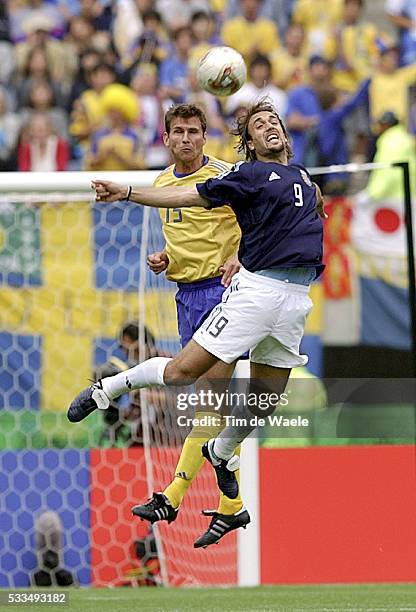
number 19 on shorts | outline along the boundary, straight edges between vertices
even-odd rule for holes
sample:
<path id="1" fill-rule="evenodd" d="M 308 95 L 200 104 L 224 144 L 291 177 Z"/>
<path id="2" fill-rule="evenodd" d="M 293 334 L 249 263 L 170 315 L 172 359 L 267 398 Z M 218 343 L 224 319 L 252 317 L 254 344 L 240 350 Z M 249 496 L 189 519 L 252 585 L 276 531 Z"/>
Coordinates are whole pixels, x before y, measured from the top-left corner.
<path id="1" fill-rule="evenodd" d="M 222 315 L 222 311 L 221 306 L 217 306 L 211 314 L 207 321 L 202 325 L 208 333 L 216 339 L 229 322 L 227 318 Z"/>

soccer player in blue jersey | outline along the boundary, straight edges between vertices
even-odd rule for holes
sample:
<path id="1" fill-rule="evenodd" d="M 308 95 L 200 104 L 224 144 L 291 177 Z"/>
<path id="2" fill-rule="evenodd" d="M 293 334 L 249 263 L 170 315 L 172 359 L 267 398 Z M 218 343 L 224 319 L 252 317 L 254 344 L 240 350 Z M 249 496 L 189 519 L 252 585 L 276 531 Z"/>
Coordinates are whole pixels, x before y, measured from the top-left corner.
<path id="1" fill-rule="evenodd" d="M 250 375 L 255 388 L 280 394 L 284 391 L 291 368 L 307 364 L 307 357 L 299 354 L 299 349 L 307 316 L 312 306 L 308 293 L 310 284 L 323 270 L 323 230 L 321 218 L 324 214 L 320 192 L 304 168 L 289 165 L 291 150 L 285 128 L 276 110 L 266 101 L 260 101 L 249 109 L 246 116 L 240 119 L 238 130 L 247 161 L 236 164 L 232 170 L 195 186 L 135 189 L 106 181 L 93 182 L 97 201 L 113 201 L 127 199 L 146 205 L 173 209 L 180 198 L 181 206 L 199 206 L 209 208 L 231 204 L 242 232 L 239 253 L 242 269 L 233 279 L 221 302 L 197 331 L 184 349 L 174 358 L 155 357 L 116 376 L 102 379 L 80 393 L 70 405 L 69 414 L 88 414 L 92 407 L 107 408 L 111 399 L 134 389 L 154 385 L 180 385 L 194 382 L 218 362 L 231 363 L 250 348 Z M 231 500 L 239 494 L 235 473 L 238 463 L 234 448 L 254 429 L 246 418 L 246 425 L 226 427 L 218 436 L 205 444 L 202 453 L 215 469 L 219 487 Z M 230 531 L 228 524 L 215 522 L 215 515 L 207 532 L 197 541 L 196 545 L 208 545 L 213 534 Z M 236 409 L 247 416 L 248 410 L 244 405 Z"/>

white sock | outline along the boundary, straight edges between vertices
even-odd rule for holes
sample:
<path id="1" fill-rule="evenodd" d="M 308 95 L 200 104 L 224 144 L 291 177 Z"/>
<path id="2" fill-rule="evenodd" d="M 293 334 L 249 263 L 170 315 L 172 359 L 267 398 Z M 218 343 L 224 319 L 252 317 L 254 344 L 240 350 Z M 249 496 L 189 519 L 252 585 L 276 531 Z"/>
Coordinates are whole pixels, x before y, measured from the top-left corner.
<path id="1" fill-rule="evenodd" d="M 213 448 L 214 453 L 218 458 L 228 460 L 235 455 L 235 450 L 240 443 L 234 439 L 228 437 L 228 438 L 217 437 L 214 441 Z"/>
<path id="2" fill-rule="evenodd" d="M 172 359 L 164 357 L 155 357 L 116 375 L 102 379 L 102 383 L 103 389 L 109 399 L 113 399 L 123 394 L 134 390 L 153 385 L 164 386 L 164 372 L 167 365 Z"/>

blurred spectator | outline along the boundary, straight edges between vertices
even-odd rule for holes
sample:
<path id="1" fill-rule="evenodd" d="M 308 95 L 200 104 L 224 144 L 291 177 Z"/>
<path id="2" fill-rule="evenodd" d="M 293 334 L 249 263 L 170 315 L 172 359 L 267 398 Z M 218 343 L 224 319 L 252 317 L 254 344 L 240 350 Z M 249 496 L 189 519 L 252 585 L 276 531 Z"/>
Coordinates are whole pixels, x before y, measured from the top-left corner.
<path id="1" fill-rule="evenodd" d="M 180 443 L 186 434 L 183 429 L 177 426 L 175 412 L 175 394 L 165 390 L 157 389 L 148 389 L 134 392 L 129 396 L 127 406 L 124 400 L 128 398 L 121 397 L 112 401 L 108 410 L 103 411 L 103 416 L 105 427 L 100 437 L 99 445 L 122 446 L 141 446 L 143 442 L 143 431 L 142 400 L 146 402 L 148 431 L 152 444 L 160 445 L 165 444 Z M 94 374 L 96 380 L 108 376 L 114 375 L 136 365 L 141 358 L 146 359 L 157 356 L 168 356 L 156 348 L 155 338 L 148 328 L 144 328 L 145 355 L 141 355 L 139 347 L 139 328 L 137 322 L 127 322 L 121 329 L 119 333 L 119 346 L 125 354 L 126 362 L 113 356 L 105 363 L 97 367 Z"/>
<path id="2" fill-rule="evenodd" d="M 53 79 L 48 61 L 48 57 L 46 51 L 43 47 L 34 47 L 28 55 L 26 64 L 24 68 L 20 82 L 17 87 L 17 98 L 19 107 L 28 106 L 30 95 L 34 85 L 40 83 L 49 83 L 53 91 L 53 95 L 57 103 L 61 104 L 63 101 L 59 84 Z"/>
<path id="3" fill-rule="evenodd" d="M 416 79 L 416 64 L 399 68 L 399 47 L 393 42 L 389 42 L 382 46 L 378 65 L 373 75 L 370 90 L 370 113 L 372 118 L 380 117 L 385 111 L 391 111 L 396 114 L 400 122 L 406 124 L 408 116 L 408 105 L 409 87 L 413 84 Z"/>
<path id="4" fill-rule="evenodd" d="M 173 37 L 175 48 L 171 56 L 167 58 L 161 63 L 160 70 L 160 95 L 162 99 L 169 99 L 175 103 L 183 103 L 186 98 L 189 54 L 192 44 L 192 33 L 189 27 L 182 27 L 173 32 Z"/>
<path id="5" fill-rule="evenodd" d="M 118 340 L 120 349 L 125 353 L 128 367 L 131 367 L 137 364 L 141 358 L 139 346 L 139 327 L 137 322 L 126 322 L 119 331 Z M 154 335 L 151 332 L 149 328 L 144 327 L 144 341 L 145 347 L 143 358 L 146 360 L 153 357 L 161 355 L 156 347 L 156 343 Z"/>
<path id="6" fill-rule="evenodd" d="M 79 98 L 83 92 L 89 88 L 89 73 L 102 61 L 101 56 L 95 49 L 87 49 L 79 58 L 78 68 L 77 73 L 74 77 L 68 98 L 67 109 L 69 112 L 72 110 L 75 100 Z"/>
<path id="7" fill-rule="evenodd" d="M 79 0 L 80 6 L 80 15 L 90 22 L 94 29 L 105 34 L 105 38 L 109 40 L 113 19 L 112 4 L 110 0 Z"/>
<path id="8" fill-rule="evenodd" d="M 8 7 L 6 2 L 1 2 L 0 5 L 0 83 L 7 83 L 14 72 L 16 63 L 14 46 L 10 42 L 10 33 L 9 24 Z"/>
<path id="9" fill-rule="evenodd" d="M 114 82 L 116 77 L 114 68 L 107 64 L 99 63 L 88 73 L 87 77 L 90 87 L 81 94 L 81 95 L 74 103 L 69 129 L 70 134 L 74 137 L 81 146 L 82 150 L 78 152 L 81 156 L 90 145 L 89 140 L 92 133 L 101 127 L 103 120 L 103 111 L 100 96 L 106 86 Z"/>
<path id="10" fill-rule="evenodd" d="M 261 98 L 267 97 L 277 110 L 281 116 L 285 116 L 287 108 L 287 94 L 283 91 L 271 83 L 272 69 L 271 64 L 267 56 L 259 55 L 251 61 L 249 68 L 249 81 L 244 84 L 238 92 L 228 98 L 226 107 L 228 112 L 234 113 L 237 108 L 243 106 L 247 106 Z"/>
<path id="11" fill-rule="evenodd" d="M 342 20 L 343 4 L 343 0 L 297 0 L 294 6 L 292 19 L 294 23 L 300 24 L 304 27 L 307 44 L 311 53 L 318 54 L 323 54 L 325 42 L 328 35 L 335 26 Z"/>
<path id="12" fill-rule="evenodd" d="M 69 158 L 69 146 L 66 140 L 58 137 L 54 132 L 47 115 L 42 113 L 38 113 L 31 116 L 30 120 L 18 149 L 18 169 L 25 172 L 29 171 L 36 172 L 40 171 L 44 172 L 63 171 L 67 169 Z"/>
<path id="13" fill-rule="evenodd" d="M 46 80 L 45 81 L 33 82 L 31 88 L 28 93 L 28 106 L 21 111 L 21 119 L 23 123 L 27 123 L 32 115 L 41 113 L 47 116 L 53 130 L 57 135 L 63 138 L 67 138 L 68 134 L 68 118 L 66 112 L 60 107 L 56 105 L 53 89 Z"/>
<path id="14" fill-rule="evenodd" d="M 169 39 L 165 30 L 159 13 L 152 10 L 143 13 L 143 30 L 141 34 L 132 44 L 122 59 L 122 64 L 123 72 L 120 78 L 121 82 L 127 85 L 130 83 L 132 75 L 141 63 L 159 63 L 167 57 L 169 50 Z"/>
<path id="15" fill-rule="evenodd" d="M 70 21 L 73 16 L 77 16 L 81 14 L 82 10 L 82 0 L 46 0 L 46 2 L 51 1 L 59 6 L 60 11 L 64 16 L 66 21 Z M 93 7 L 97 15 L 112 4 L 111 0 L 96 0 L 87 4 L 94 6 Z"/>
<path id="16" fill-rule="evenodd" d="M 66 22 L 69 22 L 74 16 L 78 16 L 80 12 L 80 5 L 79 0 L 54 0 L 58 7 Z"/>
<path id="17" fill-rule="evenodd" d="M 221 44 L 221 41 L 215 31 L 215 22 L 212 14 L 199 11 L 192 16 L 191 23 L 191 28 L 193 39 L 193 45 L 190 56 L 190 61 L 194 64 L 202 58 L 212 46 Z"/>
<path id="18" fill-rule="evenodd" d="M 292 163 L 297 164 L 308 165 L 308 157 L 311 153 L 315 158 L 316 152 L 316 133 L 315 129 L 319 121 L 319 118 L 322 110 L 319 99 L 318 92 L 320 88 L 328 86 L 331 82 L 332 71 L 330 62 L 321 56 L 317 55 L 311 57 L 309 64 L 309 85 L 301 85 L 291 90 L 288 95 L 288 106 L 286 124 L 292 138 L 294 155 Z"/>
<path id="19" fill-rule="evenodd" d="M 0 171 L 9 171 L 16 170 L 16 162 L 17 144 L 21 120 L 17 114 L 9 110 L 10 101 L 5 88 L 0 86 Z"/>
<path id="20" fill-rule="evenodd" d="M 259 16 L 274 21 L 278 28 L 280 38 L 283 38 L 290 22 L 292 7 L 292 0 L 262 0 L 260 7 Z M 224 18 L 227 20 L 242 15 L 242 9 L 240 0 L 230 0 L 225 3 L 225 11 Z"/>
<path id="21" fill-rule="evenodd" d="M 143 23 L 142 16 L 147 12 L 155 9 L 154 4 L 154 0 L 118 0 L 114 7 L 114 17 L 112 30 L 114 43 L 119 56 L 123 58 L 130 47 L 140 36 L 143 30 Z"/>
<path id="22" fill-rule="evenodd" d="M 416 156 L 413 136 L 409 135 L 404 125 L 399 122 L 399 118 L 391 111 L 385 111 L 376 121 L 374 130 L 377 136 L 376 149 L 374 160 L 377 163 L 410 161 L 410 175 L 411 185 L 414 185 L 416 181 Z M 390 169 L 376 170 L 372 171 L 370 177 L 366 190 L 370 198 L 377 200 L 387 198 L 403 198 L 403 174 L 397 169 L 392 168 Z"/>
<path id="23" fill-rule="evenodd" d="M 343 20 L 336 25 L 326 42 L 325 51 L 326 56 L 333 62 L 334 67 L 333 82 L 336 87 L 347 92 L 354 92 L 361 81 L 369 76 L 374 67 L 378 56 L 377 39 L 377 30 L 374 24 L 361 20 L 364 6 L 364 0 L 344 0 Z"/>
<path id="24" fill-rule="evenodd" d="M 365 3 L 364 0 L 344 0 L 344 7 L 343 20 L 333 30 L 326 43 L 326 56 L 334 63 L 333 84 L 342 91 L 353 94 L 361 82 L 371 74 L 375 68 L 378 57 L 377 28 L 371 23 L 362 20 L 362 16 Z M 366 161 L 370 133 L 368 113 L 364 106 L 359 106 L 346 117 L 344 127 L 348 136 L 349 146 L 352 152 L 353 160 L 359 162 Z"/>
<path id="25" fill-rule="evenodd" d="M 169 160 L 166 148 L 163 144 L 162 138 L 163 128 L 163 111 L 161 103 L 158 96 L 158 76 L 156 64 L 141 64 L 131 82 L 131 88 L 136 94 L 138 98 L 140 110 L 140 114 L 138 124 L 138 132 L 140 133 L 142 150 L 144 151 L 145 160 L 147 168 L 160 168 L 164 167 L 168 164 Z"/>
<path id="26" fill-rule="evenodd" d="M 10 42 L 11 38 L 10 33 L 10 28 L 9 9 L 10 11 L 9 3 L 4 1 L 0 3 L 0 40 Z"/>
<path id="27" fill-rule="evenodd" d="M 332 85 L 320 88 L 318 95 L 322 111 L 319 118 L 316 131 L 316 160 L 308 159 L 308 165 L 321 166 L 344 164 L 349 162 L 348 144 L 344 131 L 344 119 L 361 105 L 365 106 L 368 115 L 368 90 L 370 81 L 366 80 L 360 86 L 355 94 L 344 101 L 342 94 Z M 347 186 L 348 174 L 330 174 L 323 177 L 320 184 L 325 194 L 339 194 L 344 193 Z"/>
<path id="28" fill-rule="evenodd" d="M 92 135 L 91 148 L 86 160 L 86 169 L 101 170 L 133 170 L 145 168 L 139 149 L 139 138 L 131 126 L 138 118 L 139 110 L 136 97 L 130 89 L 120 84 L 112 84 L 107 86 L 101 94 L 100 101 L 103 110 L 105 121 L 108 127 L 99 130 Z"/>
<path id="29" fill-rule="evenodd" d="M 271 54 L 272 68 L 272 79 L 275 84 L 282 89 L 287 90 L 302 84 L 305 80 L 308 64 L 308 58 L 303 27 L 297 24 L 291 24 L 287 29 L 284 40 L 284 47 L 279 48 Z"/>
<path id="30" fill-rule="evenodd" d="M 15 72 L 16 66 L 16 61 L 15 50 L 13 46 L 9 43 L 5 41 L 0 41 L 0 83 L 6 84 L 10 82 Z"/>
<path id="31" fill-rule="evenodd" d="M 68 71 L 71 73 L 71 66 L 73 66 L 73 59 L 67 56 L 62 42 L 54 39 L 49 35 L 44 25 L 40 24 L 32 24 L 33 28 L 28 35 L 27 40 L 16 45 L 16 53 L 17 67 L 20 74 L 24 73 L 29 62 L 34 49 L 43 48 L 47 58 L 47 63 L 52 79 L 59 82 L 65 82 Z"/>
<path id="32" fill-rule="evenodd" d="M 240 160 L 244 160 L 245 158 L 243 153 L 238 151 L 239 143 L 239 136 L 234 133 L 234 126 L 236 126 L 240 117 L 246 114 L 247 110 L 246 106 L 242 106 L 237 108 L 233 114 L 232 119 L 232 127 L 228 130 L 222 152 L 221 153 L 220 158 L 231 163 L 235 163 Z"/>
<path id="33" fill-rule="evenodd" d="M 169 30 L 174 30 L 185 25 L 189 25 L 192 15 L 200 10 L 208 14 L 211 8 L 209 0 L 156 0 L 156 8 L 163 17 L 165 23 Z"/>
<path id="34" fill-rule="evenodd" d="M 61 37 L 65 30 L 65 20 L 64 16 L 56 5 L 42 0 L 25 0 L 24 3 L 13 2 L 9 4 L 10 35 L 13 42 L 20 42 L 26 39 L 30 33 L 40 29 L 56 37 Z"/>
<path id="35" fill-rule="evenodd" d="M 78 16 L 71 19 L 68 25 L 68 33 L 65 39 L 64 46 L 67 53 L 71 53 L 74 60 L 75 67 L 77 67 L 77 60 L 87 49 L 95 49 L 98 51 L 103 51 L 102 45 L 95 35 L 95 30 L 91 22 L 84 17 Z"/>
<path id="36" fill-rule="evenodd" d="M 189 90 L 186 102 L 197 106 L 203 110 L 206 116 L 207 121 L 206 140 L 204 151 L 208 155 L 221 158 L 222 152 L 226 139 L 227 127 L 223 118 L 222 113 L 221 105 L 218 98 L 208 93 L 200 87 L 196 74 L 197 64 L 191 64 L 188 78 Z"/>
<path id="37" fill-rule="evenodd" d="M 74 580 L 72 574 L 67 570 L 61 567 L 63 560 L 63 528 L 61 520 L 58 514 L 53 511 L 43 511 L 37 518 L 35 524 L 36 545 L 38 565 L 38 569 L 33 575 L 31 582 L 32 586 L 41 587 L 64 587 L 74 585 Z"/>
<path id="38" fill-rule="evenodd" d="M 401 65 L 408 65 L 416 62 L 416 0 L 386 0 L 385 9 L 391 23 L 397 28 L 400 39 L 400 61 Z"/>
<path id="39" fill-rule="evenodd" d="M 248 61 L 259 53 L 267 55 L 276 50 L 280 45 L 278 32 L 275 23 L 269 19 L 260 16 L 261 0 L 239 0 L 242 12 L 241 16 L 238 16 L 224 23 L 221 34 L 225 44 L 234 48 L 240 52 Z"/>

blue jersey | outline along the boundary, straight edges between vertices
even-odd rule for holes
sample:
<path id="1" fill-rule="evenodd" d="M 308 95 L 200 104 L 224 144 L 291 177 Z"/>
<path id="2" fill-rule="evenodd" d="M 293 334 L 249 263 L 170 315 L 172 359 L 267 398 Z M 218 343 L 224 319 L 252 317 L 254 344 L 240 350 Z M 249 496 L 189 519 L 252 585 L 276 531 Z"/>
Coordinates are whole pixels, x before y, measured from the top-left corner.
<path id="1" fill-rule="evenodd" d="M 323 271 L 322 259 L 323 255 L 323 224 L 316 210 L 317 201 L 316 189 L 305 169 L 294 165 L 288 166 L 273 162 L 250 161 L 237 163 L 231 170 L 197 185 L 198 193 L 209 202 L 208 208 L 221 206 L 227 203 L 233 208 L 242 232 L 239 253 L 239 260 L 248 271 L 254 272 L 270 268 L 289 267 L 316 267 L 316 277 Z"/>

